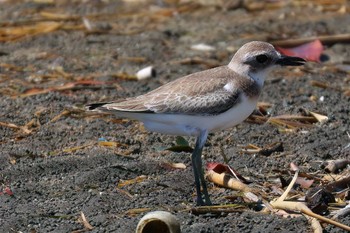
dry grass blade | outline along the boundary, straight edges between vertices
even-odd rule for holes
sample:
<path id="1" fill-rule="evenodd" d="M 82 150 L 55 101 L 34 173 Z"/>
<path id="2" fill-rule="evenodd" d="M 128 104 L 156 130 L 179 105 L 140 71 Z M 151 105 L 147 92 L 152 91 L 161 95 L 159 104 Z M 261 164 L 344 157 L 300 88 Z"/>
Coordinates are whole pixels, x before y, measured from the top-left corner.
<path id="1" fill-rule="evenodd" d="M 0 122 L 0 126 L 6 127 L 17 130 L 20 130 L 20 134 L 24 135 L 28 135 L 32 133 L 36 128 L 40 126 L 38 123 L 39 122 L 35 119 L 30 120 L 27 124 L 23 126 L 19 126 L 12 123 Z"/>
<path id="2" fill-rule="evenodd" d="M 54 156 L 55 156 L 63 152 L 64 153 L 72 153 L 85 148 L 88 147 L 95 145 L 96 143 L 92 142 L 94 143 L 88 143 L 84 145 L 72 147 L 70 148 L 66 148 L 62 150 L 57 150 L 49 153 L 49 155 Z"/>
<path id="3" fill-rule="evenodd" d="M 96 143 L 89 143 L 81 146 L 79 146 L 73 147 L 64 149 L 64 150 L 61 151 L 67 153 L 72 153 L 78 150 L 80 150 L 93 145 Z"/>
<path id="4" fill-rule="evenodd" d="M 15 71 L 20 72 L 24 70 L 26 68 L 18 66 L 12 64 L 4 63 L 0 63 L 0 68 L 1 66 L 2 70 L 11 71 Z"/>
<path id="5" fill-rule="evenodd" d="M 78 219 L 79 222 L 83 224 L 85 229 L 90 230 L 92 230 L 94 228 L 87 220 L 83 212 L 80 212 L 80 217 Z"/>
<path id="6" fill-rule="evenodd" d="M 119 147 L 123 146 L 126 147 L 129 145 L 113 141 L 99 141 L 98 144 L 99 146 L 112 147 Z"/>
<path id="7" fill-rule="evenodd" d="M 227 205 L 209 206 L 203 206 L 195 207 L 191 208 L 191 212 L 194 214 L 198 215 L 198 214 L 217 213 L 228 213 L 237 212 L 241 212 L 245 211 L 247 207 L 243 205 L 235 204 L 229 204 Z"/>
<path id="8" fill-rule="evenodd" d="M 274 142 L 261 148 L 252 144 L 248 144 L 247 146 L 242 146 L 242 147 L 241 153 L 256 154 L 258 153 L 265 156 L 268 156 L 275 152 L 282 152 L 283 150 L 283 144 L 280 142 Z"/>
<path id="9" fill-rule="evenodd" d="M 151 210 L 151 208 L 136 208 L 134 209 L 130 209 L 125 212 L 125 215 L 131 216 L 135 216 L 137 215 Z"/>
<path id="10" fill-rule="evenodd" d="M 328 83 L 313 80 L 311 81 L 311 85 L 317 87 L 322 88 L 324 89 L 329 88 L 329 84 L 326 84 Z"/>
<path id="11" fill-rule="evenodd" d="M 26 90 L 23 94 L 11 96 L 14 98 L 18 97 L 22 97 L 22 98 L 31 96 L 35 95 L 46 94 L 53 91 L 71 91 L 85 89 L 99 89 L 103 87 L 104 88 L 114 88 L 114 86 L 109 85 L 112 83 L 108 82 L 103 82 L 92 80 L 81 80 L 79 81 L 71 82 L 63 84 L 64 85 L 59 85 L 46 88 L 33 88 Z"/>
<path id="12" fill-rule="evenodd" d="M 11 128 L 14 129 L 21 129 L 21 127 L 16 125 L 12 123 L 0 122 L 0 126 L 5 127 Z"/>
<path id="13" fill-rule="evenodd" d="M 273 119 L 288 120 L 292 120 L 304 122 L 314 123 L 316 122 L 314 118 L 314 117 L 307 116 L 295 115 L 281 115 L 273 117 L 272 116 Z"/>
<path id="14" fill-rule="evenodd" d="M 137 177 L 136 178 L 124 181 L 120 181 L 117 186 L 119 188 L 129 185 L 142 182 L 143 181 L 148 178 L 147 176 L 143 175 Z"/>
<path id="15" fill-rule="evenodd" d="M 137 63 L 143 63 L 147 62 L 147 58 L 145 57 L 117 57 L 116 59 L 123 61 Z"/>
<path id="16" fill-rule="evenodd" d="M 47 22 L 42 22 L 36 23 L 32 25 L 20 26 L 8 27 L 0 28 L 0 42 L 12 41 L 24 38 L 24 37 L 33 36 L 41 34 L 45 34 L 59 29 L 62 25 L 61 23 L 49 21 Z"/>
<path id="17" fill-rule="evenodd" d="M 47 20 L 47 19 L 56 21 L 69 20 L 79 20 L 81 18 L 80 16 L 64 14 L 57 13 L 44 11 L 42 11 L 38 14 L 44 18 Z"/>
<path id="18" fill-rule="evenodd" d="M 272 117 L 255 115 L 251 115 L 247 121 L 259 124 L 262 124 L 268 122 L 279 127 L 282 127 L 294 130 L 300 128 L 305 128 L 312 127 L 312 124 L 318 122 L 318 120 L 313 116 L 290 115 L 281 115 Z"/>
<path id="19" fill-rule="evenodd" d="M 124 190 L 117 188 L 116 187 L 116 191 L 124 195 L 129 199 L 132 199 L 133 197 L 133 195 L 132 195 L 128 192 Z"/>
<path id="20" fill-rule="evenodd" d="M 69 115 L 71 112 L 68 110 L 63 110 L 62 112 L 53 118 L 50 122 L 52 123 L 58 121 L 61 117 Z"/>
<path id="21" fill-rule="evenodd" d="M 220 63 L 215 60 L 209 59 L 205 59 L 197 57 L 192 57 L 194 58 L 186 58 L 179 61 L 172 62 L 175 63 L 179 63 L 183 65 L 198 65 L 196 64 L 204 65 L 208 68 L 212 68 L 216 67 L 220 65 Z"/>
<path id="22" fill-rule="evenodd" d="M 258 124 L 263 124 L 267 122 L 268 121 L 268 117 L 266 116 L 264 116 L 253 114 L 249 116 L 250 117 L 245 120 L 247 122 Z"/>
<path id="23" fill-rule="evenodd" d="M 110 115 L 109 113 L 97 112 L 88 112 L 83 109 L 75 107 L 67 109 L 64 110 L 53 118 L 52 119 L 50 122 L 52 123 L 57 121 L 63 117 L 67 117 L 78 118 L 78 119 L 83 118 L 102 118 Z M 124 121 L 122 120 L 118 120 L 114 123 L 121 123 Z M 113 118 L 111 121 L 114 122 Z"/>
<path id="24" fill-rule="evenodd" d="M 273 118 L 268 119 L 267 123 L 268 122 L 272 124 L 280 127 L 284 127 L 290 129 L 292 129 L 305 128 L 313 126 L 310 124 L 303 123 L 291 120 L 288 120 L 275 117 L 271 117 Z"/>

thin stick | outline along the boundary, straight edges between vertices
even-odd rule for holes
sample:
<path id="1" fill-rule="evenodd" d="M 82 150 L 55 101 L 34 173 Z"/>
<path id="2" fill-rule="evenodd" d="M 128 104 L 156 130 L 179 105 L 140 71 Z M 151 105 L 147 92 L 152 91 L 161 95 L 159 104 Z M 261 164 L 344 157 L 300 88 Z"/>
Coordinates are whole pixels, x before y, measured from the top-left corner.
<path id="1" fill-rule="evenodd" d="M 272 41 L 270 42 L 274 45 L 280 46 L 291 47 L 310 42 L 318 39 L 319 40 L 325 45 L 325 44 L 330 45 L 337 43 L 349 43 L 350 41 L 350 34 L 340 34 L 336 35 L 330 35 L 314 37 L 302 38 L 292 39 L 284 40 L 280 40 Z"/>

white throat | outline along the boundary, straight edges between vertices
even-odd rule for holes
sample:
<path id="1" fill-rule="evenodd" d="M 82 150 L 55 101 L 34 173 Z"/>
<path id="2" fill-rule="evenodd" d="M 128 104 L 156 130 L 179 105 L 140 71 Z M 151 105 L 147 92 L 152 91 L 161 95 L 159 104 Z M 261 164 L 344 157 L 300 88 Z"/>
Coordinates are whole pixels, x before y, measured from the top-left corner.
<path id="1" fill-rule="evenodd" d="M 271 69 L 267 69 L 257 72 L 254 73 L 252 72 L 248 74 L 250 78 L 251 77 L 261 88 L 264 84 L 264 82 L 270 70 Z"/>
<path id="2" fill-rule="evenodd" d="M 255 81 L 261 88 L 264 84 L 265 79 L 272 67 L 270 68 L 265 69 L 258 72 L 252 72 L 249 70 L 249 66 L 246 66 L 232 62 L 230 62 L 228 66 L 231 70 L 235 71 L 238 74 L 244 76 L 249 77 Z"/>

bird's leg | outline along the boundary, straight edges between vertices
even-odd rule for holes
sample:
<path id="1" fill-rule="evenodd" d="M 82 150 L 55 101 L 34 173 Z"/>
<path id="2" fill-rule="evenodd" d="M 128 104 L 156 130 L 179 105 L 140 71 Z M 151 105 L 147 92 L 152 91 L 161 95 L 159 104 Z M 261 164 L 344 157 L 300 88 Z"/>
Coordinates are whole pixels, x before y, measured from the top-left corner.
<path id="1" fill-rule="evenodd" d="M 200 175 L 198 174 L 198 170 L 202 168 L 200 168 L 198 169 L 197 159 L 196 158 L 197 154 L 196 147 L 192 155 L 192 165 L 195 179 L 195 183 L 197 198 L 197 205 L 204 205 L 204 203 L 202 197 L 201 190 Z"/>
<path id="2" fill-rule="evenodd" d="M 204 147 L 208 134 L 208 130 L 202 130 L 197 138 L 196 143 L 196 145 L 192 155 L 192 163 L 194 172 L 196 189 L 197 195 L 197 205 L 211 205 L 211 202 L 208 193 L 203 171 L 201 156 L 203 147 Z M 201 186 L 202 188 L 205 200 L 205 204 L 202 199 Z"/>
<path id="3" fill-rule="evenodd" d="M 207 205 L 211 205 L 213 203 L 211 203 L 207 189 L 206 180 L 205 182 L 204 173 L 204 169 L 202 165 L 202 157 L 201 159 L 202 150 L 206 141 L 208 134 L 207 130 L 206 132 L 205 130 L 205 136 L 201 139 L 203 139 L 202 146 L 200 150 L 200 152 L 199 156 L 196 157 L 199 170 L 200 179 L 202 187 L 202 191 L 204 195 L 205 200 L 205 204 Z"/>

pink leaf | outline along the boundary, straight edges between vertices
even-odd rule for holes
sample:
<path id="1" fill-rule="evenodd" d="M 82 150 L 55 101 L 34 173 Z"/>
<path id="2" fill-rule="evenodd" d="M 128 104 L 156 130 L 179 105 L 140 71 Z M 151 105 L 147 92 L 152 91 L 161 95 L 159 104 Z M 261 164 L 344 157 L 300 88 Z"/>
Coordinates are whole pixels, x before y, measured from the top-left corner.
<path id="1" fill-rule="evenodd" d="M 220 163 L 212 162 L 211 163 L 207 163 L 207 170 L 211 170 L 215 171 L 215 172 L 220 174 L 226 171 L 227 171 L 226 165 Z"/>
<path id="2" fill-rule="evenodd" d="M 290 164 L 290 168 L 292 171 L 296 171 L 299 170 L 298 164 L 297 166 L 294 162 L 291 162 Z"/>
<path id="3" fill-rule="evenodd" d="M 316 40 L 293 48 L 283 48 L 276 46 L 276 49 L 283 54 L 289 56 L 295 56 L 303 58 L 308 61 L 311 61 L 320 62 L 320 57 L 323 51 L 323 46 L 320 40 Z"/>
<path id="4" fill-rule="evenodd" d="M 2 195 L 6 194 L 10 196 L 13 196 L 14 195 L 12 191 L 9 187 L 5 187 L 3 191 L 1 193 L 0 191 L 0 195 Z"/>
<path id="5" fill-rule="evenodd" d="M 314 180 L 309 180 L 302 177 L 298 177 L 296 181 L 296 183 L 300 185 L 302 188 L 306 188 L 306 189 L 308 188 L 313 184 Z"/>

